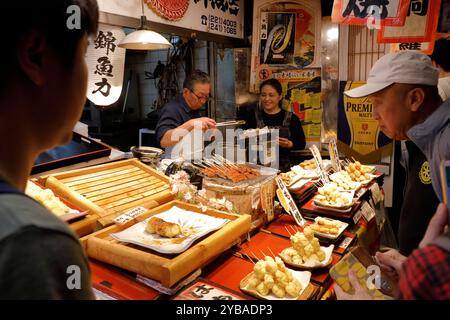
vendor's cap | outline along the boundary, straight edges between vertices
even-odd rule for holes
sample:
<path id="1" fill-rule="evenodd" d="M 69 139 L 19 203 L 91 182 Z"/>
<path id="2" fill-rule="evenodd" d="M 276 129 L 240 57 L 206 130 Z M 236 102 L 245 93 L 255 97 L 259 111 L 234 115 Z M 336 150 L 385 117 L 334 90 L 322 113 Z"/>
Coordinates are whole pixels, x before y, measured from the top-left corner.
<path id="1" fill-rule="evenodd" d="M 439 71 L 432 66 L 432 62 L 428 56 L 417 51 L 403 51 L 401 52 L 388 54 L 379 59 L 374 65 L 371 70 L 366 84 L 351 90 L 343 92 L 348 96 L 355 98 L 364 97 L 377 92 L 395 83 L 428 85 L 433 86 L 438 84 Z"/>

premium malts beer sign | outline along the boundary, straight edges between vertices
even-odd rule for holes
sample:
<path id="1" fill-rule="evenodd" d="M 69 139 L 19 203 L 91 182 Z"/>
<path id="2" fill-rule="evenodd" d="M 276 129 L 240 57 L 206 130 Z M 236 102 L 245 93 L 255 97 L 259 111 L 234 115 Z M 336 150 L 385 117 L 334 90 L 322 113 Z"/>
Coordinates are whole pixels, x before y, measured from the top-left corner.
<path id="1" fill-rule="evenodd" d="M 338 132 L 339 148 L 344 150 L 346 154 L 351 154 L 357 158 L 374 161 L 381 156 L 381 149 L 389 145 L 391 141 L 379 129 L 378 121 L 373 118 L 373 105 L 368 97 L 360 98 L 351 98 L 344 95 L 343 92 L 363 85 L 365 82 L 360 81 L 358 82 L 341 82 L 341 94 L 339 102 L 339 111 Z"/>

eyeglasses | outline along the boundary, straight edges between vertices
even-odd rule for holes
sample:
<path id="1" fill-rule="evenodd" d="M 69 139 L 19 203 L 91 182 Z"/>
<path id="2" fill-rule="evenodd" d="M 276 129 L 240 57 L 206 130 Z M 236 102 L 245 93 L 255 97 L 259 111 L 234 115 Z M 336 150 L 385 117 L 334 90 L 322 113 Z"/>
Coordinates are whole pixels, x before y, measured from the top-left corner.
<path id="1" fill-rule="evenodd" d="M 206 102 L 210 100 L 212 98 L 209 96 L 198 96 L 193 90 L 189 89 L 194 96 L 196 96 L 196 98 L 200 101 L 202 100 Z"/>

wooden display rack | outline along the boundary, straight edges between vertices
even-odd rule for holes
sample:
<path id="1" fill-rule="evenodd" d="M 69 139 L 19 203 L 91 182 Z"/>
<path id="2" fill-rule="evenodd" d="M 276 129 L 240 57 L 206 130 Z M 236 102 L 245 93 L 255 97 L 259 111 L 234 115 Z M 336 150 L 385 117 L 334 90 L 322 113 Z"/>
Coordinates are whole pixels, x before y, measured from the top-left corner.
<path id="1" fill-rule="evenodd" d="M 113 224 L 113 219 L 127 211 L 140 206 L 148 209 L 156 207 L 173 199 L 170 189 L 169 178 L 155 170 L 135 159 L 130 159 L 86 168 L 69 171 L 41 178 L 40 182 L 60 195 L 67 200 L 97 216 L 101 228 Z"/>
<path id="2" fill-rule="evenodd" d="M 170 287 L 195 270 L 205 265 L 233 245 L 240 241 L 241 236 L 250 230 L 251 219 L 250 215 L 237 215 L 214 210 L 208 210 L 204 212 L 197 206 L 176 201 L 171 202 L 150 210 L 122 225 L 115 225 L 104 229 L 82 239 L 83 245 L 88 256 L 96 259 L 139 274 L 146 277 L 159 281 L 163 286 Z M 226 225 L 193 245 L 185 251 L 177 255 L 165 255 L 143 247 L 120 242 L 112 238 L 110 234 L 119 232 L 156 214 L 167 211 L 173 206 L 215 217 L 231 219 Z"/>

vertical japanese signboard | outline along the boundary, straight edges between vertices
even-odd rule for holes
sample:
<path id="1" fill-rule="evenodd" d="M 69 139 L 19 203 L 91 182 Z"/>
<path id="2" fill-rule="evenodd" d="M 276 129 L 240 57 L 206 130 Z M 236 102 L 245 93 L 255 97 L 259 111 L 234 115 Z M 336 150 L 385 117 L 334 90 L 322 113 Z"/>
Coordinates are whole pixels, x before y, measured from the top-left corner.
<path id="1" fill-rule="evenodd" d="M 119 98 L 122 92 L 124 72 L 125 56 L 125 49 L 118 47 L 118 45 L 126 35 L 121 28 L 108 25 L 100 24 L 98 32 L 94 40 L 92 39 L 87 51 L 86 57 L 88 66 L 89 76 L 87 95 L 88 99 L 97 105 L 102 106 L 107 106 L 116 102 Z"/>
<path id="2" fill-rule="evenodd" d="M 363 85 L 366 82 L 360 81 L 355 82 L 341 82 L 340 95 L 338 109 L 338 147 L 344 153 L 364 161 L 372 162 L 380 160 L 381 156 L 381 151 L 386 148 L 392 148 L 391 140 L 384 135 L 380 130 L 377 120 L 373 119 L 373 106 L 368 97 L 358 98 L 351 98 L 344 95 L 343 92 Z"/>
<path id="3" fill-rule="evenodd" d="M 374 0 L 370 1 L 362 0 L 334 0 L 332 15 L 332 22 L 341 24 L 364 25 L 372 25 L 379 26 L 383 25 L 390 26 L 404 26 L 406 14 L 409 6 L 409 0 Z"/>

